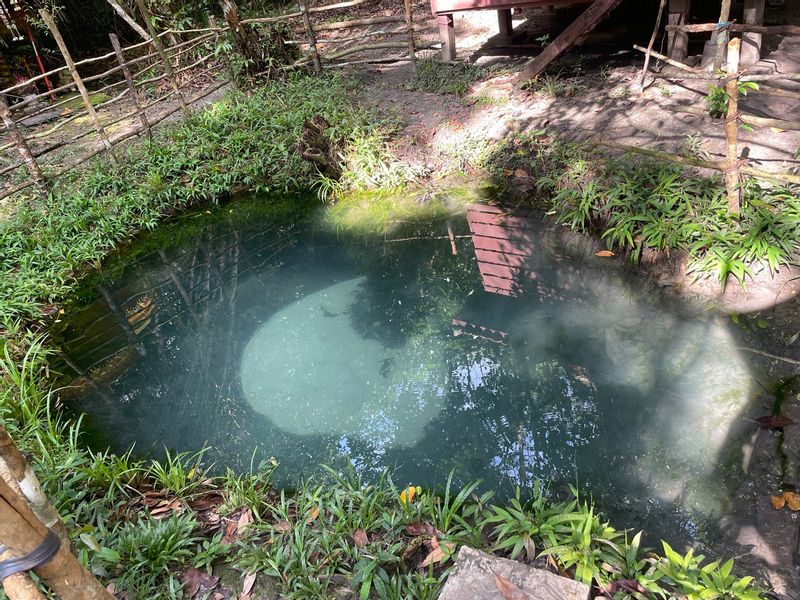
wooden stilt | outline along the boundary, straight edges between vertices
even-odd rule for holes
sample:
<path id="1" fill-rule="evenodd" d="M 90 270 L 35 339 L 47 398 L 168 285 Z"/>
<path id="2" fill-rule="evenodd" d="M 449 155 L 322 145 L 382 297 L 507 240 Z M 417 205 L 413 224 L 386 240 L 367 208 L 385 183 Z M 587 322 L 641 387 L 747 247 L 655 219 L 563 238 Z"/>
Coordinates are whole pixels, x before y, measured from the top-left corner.
<path id="1" fill-rule="evenodd" d="M 322 72 L 322 65 L 316 42 L 316 35 L 314 31 L 306 5 L 305 0 L 300 0 L 299 4 L 299 8 L 304 26 L 312 58 L 312 62 L 315 72 L 319 74 Z"/>
<path id="2" fill-rule="evenodd" d="M 12 115 L 5 96 L 0 93 L 0 114 L 6 129 L 10 134 L 32 178 L 40 189 L 46 188 L 46 180 L 24 137 L 17 127 Z"/>
<path id="3" fill-rule="evenodd" d="M 688 34 L 680 31 L 672 31 L 668 30 L 667 53 L 669 57 L 680 62 L 685 61 L 688 55 Z M 668 25 L 682 25 L 686 23 L 690 15 L 691 0 L 669 0 L 668 15 Z"/>
<path id="4" fill-rule="evenodd" d="M 164 68 L 166 75 L 175 94 L 179 104 L 185 116 L 189 116 L 191 113 L 180 90 L 175 74 L 162 42 L 155 29 L 152 23 L 152 16 L 143 0 L 136 0 L 136 3 L 144 20 L 152 42 L 159 56 Z"/>
<path id="5" fill-rule="evenodd" d="M 742 36 L 742 46 L 740 60 L 740 65 L 752 65 L 758 63 L 761 57 L 762 33 L 748 32 Z M 763 26 L 765 5 L 765 0 L 745 0 L 744 9 L 744 24 Z"/>
<path id="6" fill-rule="evenodd" d="M 123 51 L 118 38 L 115 33 L 110 33 L 109 37 L 126 82 L 130 97 L 138 114 L 141 123 L 149 138 L 152 138 L 152 133 L 149 122 L 140 100 L 128 66 L 125 61 Z"/>
<path id="7" fill-rule="evenodd" d="M 454 28 L 454 21 L 452 13 L 443 15 L 437 15 L 436 19 L 442 46 L 442 61 L 446 63 L 454 62 L 456 58 L 456 50 Z"/>
<path id="8" fill-rule="evenodd" d="M 509 42 L 513 33 L 512 9 L 500 9 L 497 11 L 499 34 L 501 39 Z"/>
<path id="9" fill-rule="evenodd" d="M 47 26 L 50 30 L 57 44 L 75 84 L 79 91 L 88 114 L 99 137 L 112 162 L 116 162 L 116 157 L 114 156 L 112 146 L 105 130 L 100 123 L 95 110 L 92 104 L 87 90 L 78 72 L 75 64 L 60 32 L 58 29 L 54 19 L 46 9 L 40 9 L 39 13 Z"/>

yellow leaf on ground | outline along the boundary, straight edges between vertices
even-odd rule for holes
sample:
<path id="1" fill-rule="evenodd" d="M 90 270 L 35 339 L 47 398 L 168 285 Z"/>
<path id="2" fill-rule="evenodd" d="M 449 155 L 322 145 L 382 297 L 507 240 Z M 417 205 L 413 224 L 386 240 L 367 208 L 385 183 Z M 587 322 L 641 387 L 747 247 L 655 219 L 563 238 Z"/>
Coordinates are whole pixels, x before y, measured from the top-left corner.
<path id="1" fill-rule="evenodd" d="M 781 133 L 785 132 L 785 130 L 777 127 L 770 127 L 769 130 L 773 133 Z"/>
<path id="2" fill-rule="evenodd" d="M 307 519 L 306 520 L 306 524 L 309 525 L 318 518 L 319 514 L 320 514 L 320 510 L 318 507 L 314 507 L 309 513 L 309 515 Z"/>
<path id="3" fill-rule="evenodd" d="M 505 600 L 530 600 L 531 596 L 507 579 L 495 573 L 495 582 L 496 586 Z"/>
<path id="4" fill-rule="evenodd" d="M 601 250 L 595 253 L 595 255 L 599 257 L 610 257 L 615 256 L 613 252 L 609 250 Z"/>
<path id="5" fill-rule="evenodd" d="M 786 504 L 786 500 L 784 496 L 774 496 L 770 495 L 770 500 L 774 508 L 778 510 L 782 509 Z"/>
<path id="6" fill-rule="evenodd" d="M 435 536 L 431 541 L 433 549 L 426 557 L 421 564 L 422 567 L 426 567 L 432 564 L 440 562 L 447 559 L 452 553 L 454 546 L 452 543 L 445 542 L 439 543 Z"/>
<path id="7" fill-rule="evenodd" d="M 790 510 L 795 511 L 800 511 L 800 494 L 795 493 L 786 491 L 788 492 L 784 492 L 784 496 L 786 503 Z"/>
<path id="8" fill-rule="evenodd" d="M 413 501 L 414 497 L 416 494 L 416 487 L 410 486 L 402 491 L 399 497 L 401 504 L 407 504 Z"/>

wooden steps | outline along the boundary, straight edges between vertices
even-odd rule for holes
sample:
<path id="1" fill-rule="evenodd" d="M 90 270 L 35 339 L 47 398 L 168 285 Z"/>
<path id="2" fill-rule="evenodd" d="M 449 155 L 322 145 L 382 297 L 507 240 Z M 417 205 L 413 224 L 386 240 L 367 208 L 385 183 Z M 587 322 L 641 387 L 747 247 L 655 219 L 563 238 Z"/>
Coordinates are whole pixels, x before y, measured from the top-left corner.
<path id="1" fill-rule="evenodd" d="M 538 55 L 527 63 L 520 74 L 517 83 L 521 84 L 540 75 L 554 59 L 577 44 L 582 43 L 586 36 L 620 4 L 622 0 L 595 0 L 590 6 Z"/>

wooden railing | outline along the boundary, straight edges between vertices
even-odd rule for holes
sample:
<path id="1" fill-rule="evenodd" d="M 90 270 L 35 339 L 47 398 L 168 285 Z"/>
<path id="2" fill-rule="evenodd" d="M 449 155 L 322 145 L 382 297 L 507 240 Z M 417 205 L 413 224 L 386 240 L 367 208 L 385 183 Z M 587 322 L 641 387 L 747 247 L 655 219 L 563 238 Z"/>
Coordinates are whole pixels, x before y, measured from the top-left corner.
<path id="1" fill-rule="evenodd" d="M 302 0 L 297 11 L 275 16 L 237 20 L 235 3 L 228 0 L 223 4 L 232 7 L 232 14 L 226 10 L 226 24 L 220 25 L 210 16 L 208 27 L 157 32 L 149 25 L 150 40 L 122 47 L 114 33 L 109 34 L 113 51 L 74 62 L 55 22 L 45 10 L 40 14 L 56 40 L 65 64 L 0 91 L 0 112 L 8 138 L 0 141 L 0 200 L 30 188 L 47 189 L 52 181 L 101 153 L 113 162 L 117 159 L 113 147 L 143 133 L 151 135 L 153 127 L 179 111 L 188 114 L 191 105 L 227 85 L 236 85 L 233 65 L 237 46 L 229 53 L 220 51 L 219 39 L 245 27 L 257 38 L 259 29 L 265 25 L 286 22 L 295 39 L 284 40 L 285 44 L 300 47 L 301 57 L 291 64 L 269 67 L 287 70 L 313 66 L 317 72 L 356 64 L 409 61 L 415 66 L 417 50 L 432 47 L 420 45 L 417 35 L 425 28 L 415 25 L 412 19 L 411 0 L 405 0 L 404 14 L 326 22 L 319 18 L 335 11 L 375 2 L 371 0 L 354 0 L 306 9 Z M 43 80 L 68 73 L 71 81 L 52 89 L 27 96 L 12 104 L 7 100 Z M 29 133 L 26 125 L 60 108 L 61 113 L 43 121 L 53 124 L 40 132 Z M 56 138 L 56 134 L 70 124 L 80 124 L 70 136 Z M 144 4 L 137 2 L 148 25 L 153 22 Z M 65 164 L 56 159 L 66 148 L 70 160 Z M 100 94 L 109 94 L 111 98 L 97 103 L 92 101 Z M 86 76 L 80 75 L 90 66 L 95 72 L 99 67 L 101 72 Z M 192 95 L 189 89 L 202 81 L 201 89 Z M 40 102 L 44 106 L 25 113 Z M 350 32 L 343 37 L 336 34 Z"/>

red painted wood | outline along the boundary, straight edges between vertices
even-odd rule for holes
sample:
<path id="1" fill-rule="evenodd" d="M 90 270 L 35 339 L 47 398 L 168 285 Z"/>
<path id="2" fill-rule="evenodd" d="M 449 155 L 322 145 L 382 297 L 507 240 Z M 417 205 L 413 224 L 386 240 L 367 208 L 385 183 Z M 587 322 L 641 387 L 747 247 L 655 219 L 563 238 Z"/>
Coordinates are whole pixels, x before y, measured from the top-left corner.
<path id="1" fill-rule="evenodd" d="M 482 10 L 493 10 L 505 8 L 520 8 L 524 7 L 550 5 L 562 6 L 592 2 L 592 0 L 431 0 L 431 9 L 434 14 L 446 14 L 459 11 Z"/>

